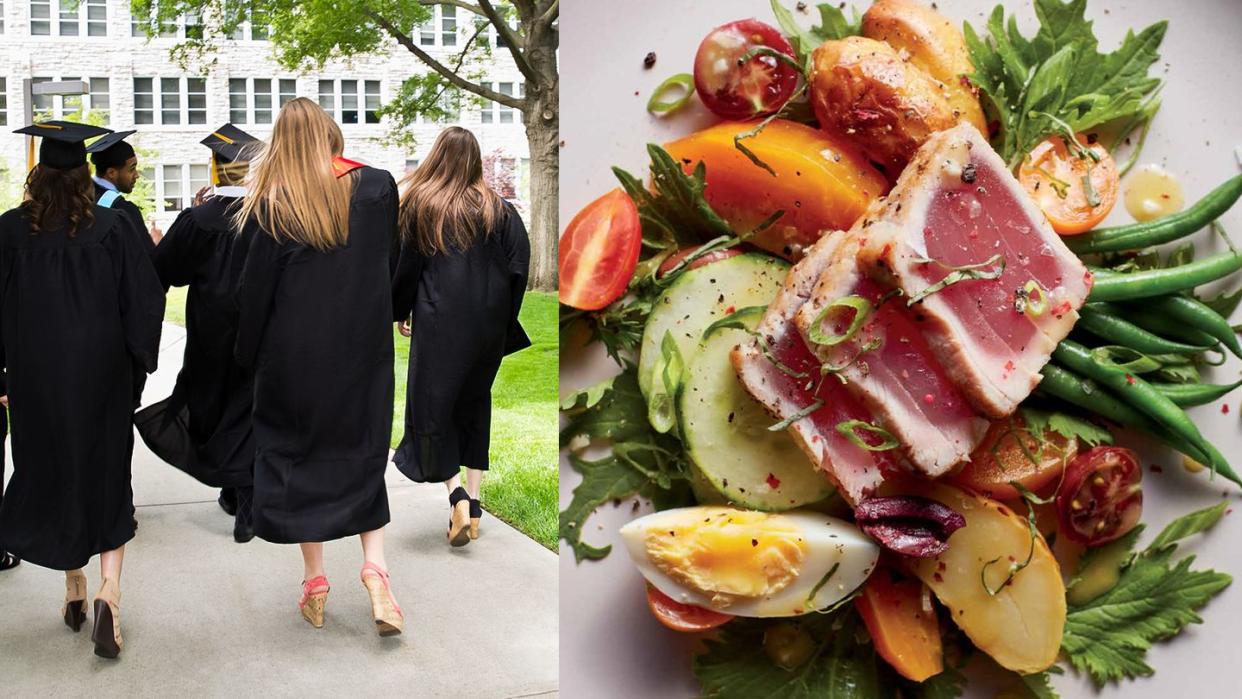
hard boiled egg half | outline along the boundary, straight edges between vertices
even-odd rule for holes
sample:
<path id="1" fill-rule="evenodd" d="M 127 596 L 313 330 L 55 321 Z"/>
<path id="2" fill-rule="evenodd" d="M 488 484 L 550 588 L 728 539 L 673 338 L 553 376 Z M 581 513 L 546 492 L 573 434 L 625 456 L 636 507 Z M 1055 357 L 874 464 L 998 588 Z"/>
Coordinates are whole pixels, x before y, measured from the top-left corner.
<path id="1" fill-rule="evenodd" d="M 857 527 L 847 522 L 811 511 L 768 513 L 719 506 L 698 506 L 661 511 L 632 521 L 619 530 L 629 553 L 645 580 L 675 601 L 744 617 L 791 617 L 827 608 L 857 588 L 875 568 L 879 550 Z"/>

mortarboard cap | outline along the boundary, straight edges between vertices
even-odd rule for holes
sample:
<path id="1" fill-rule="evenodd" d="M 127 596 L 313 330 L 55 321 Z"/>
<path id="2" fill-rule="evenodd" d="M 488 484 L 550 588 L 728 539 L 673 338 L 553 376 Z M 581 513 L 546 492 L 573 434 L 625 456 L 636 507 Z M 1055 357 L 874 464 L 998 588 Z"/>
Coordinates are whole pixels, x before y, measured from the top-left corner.
<path id="1" fill-rule="evenodd" d="M 122 166 L 131 158 L 135 156 L 135 152 L 132 146 L 124 141 L 126 137 L 137 132 L 133 130 L 107 133 L 87 147 L 86 151 L 91 154 L 91 160 L 96 167 L 97 171 L 101 172 L 109 168 Z"/>
<path id="2" fill-rule="evenodd" d="M 17 129 L 15 133 L 40 137 L 43 139 L 40 145 L 40 162 L 53 169 L 70 170 L 85 164 L 87 150 L 84 144 L 85 140 L 98 136 L 112 133 L 110 129 L 67 121 L 52 120 Z"/>
<path id="3" fill-rule="evenodd" d="M 259 143 L 258 139 L 229 123 L 222 126 L 200 142 L 211 149 L 220 163 L 227 163 L 239 160 L 249 160 L 248 154 L 254 144 Z"/>

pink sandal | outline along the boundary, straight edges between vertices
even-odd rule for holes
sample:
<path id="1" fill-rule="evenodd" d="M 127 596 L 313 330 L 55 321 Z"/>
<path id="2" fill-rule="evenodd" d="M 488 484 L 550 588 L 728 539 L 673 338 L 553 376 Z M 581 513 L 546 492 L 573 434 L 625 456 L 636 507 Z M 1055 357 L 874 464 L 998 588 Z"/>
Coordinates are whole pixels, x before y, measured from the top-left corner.
<path id="1" fill-rule="evenodd" d="M 324 624 L 324 617 L 326 602 L 330 586 L 326 577 L 321 575 L 302 583 L 302 594 L 298 606 L 304 618 L 316 628 L 322 628 Z"/>
<path id="2" fill-rule="evenodd" d="M 390 636 L 399 634 L 403 631 L 404 616 L 391 591 L 389 573 L 373 563 L 365 562 L 360 577 L 369 594 L 372 606 L 373 618 L 380 636 Z"/>

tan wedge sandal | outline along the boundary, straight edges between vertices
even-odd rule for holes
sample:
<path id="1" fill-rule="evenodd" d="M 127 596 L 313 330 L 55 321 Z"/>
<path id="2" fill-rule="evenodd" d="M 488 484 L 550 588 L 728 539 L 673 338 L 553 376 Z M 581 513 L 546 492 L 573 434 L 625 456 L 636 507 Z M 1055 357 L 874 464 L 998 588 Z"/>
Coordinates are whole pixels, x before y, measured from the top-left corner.
<path id="1" fill-rule="evenodd" d="M 105 578 L 94 600 L 94 624 L 91 637 L 95 645 L 94 651 L 97 656 L 112 659 L 118 658 L 123 646 L 119 617 L 120 592 L 114 579 Z"/>
<path id="2" fill-rule="evenodd" d="M 403 613 L 391 592 L 389 573 L 373 563 L 368 562 L 363 565 L 360 578 L 367 590 L 371 601 L 373 618 L 380 636 L 384 637 L 402 634 L 404 622 Z"/>
<path id="3" fill-rule="evenodd" d="M 470 525 L 469 536 L 470 540 L 478 540 L 480 533 L 480 525 L 482 510 L 480 500 L 476 499 L 470 499 L 469 504 Z"/>
<path id="4" fill-rule="evenodd" d="M 470 499 L 464 488 L 458 487 L 449 495 L 451 514 L 447 537 L 451 546 L 456 547 L 466 546 L 471 539 L 469 532 L 470 522 Z"/>
<path id="5" fill-rule="evenodd" d="M 79 632 L 87 616 L 87 579 L 82 569 L 66 571 L 65 577 L 66 591 L 65 601 L 62 607 L 62 616 L 66 625 L 74 632 Z"/>
<path id="6" fill-rule="evenodd" d="M 324 618 L 327 598 L 330 590 L 330 586 L 326 577 L 321 575 L 302 583 L 302 592 L 298 605 L 302 615 L 313 627 L 321 629 L 324 625 Z"/>

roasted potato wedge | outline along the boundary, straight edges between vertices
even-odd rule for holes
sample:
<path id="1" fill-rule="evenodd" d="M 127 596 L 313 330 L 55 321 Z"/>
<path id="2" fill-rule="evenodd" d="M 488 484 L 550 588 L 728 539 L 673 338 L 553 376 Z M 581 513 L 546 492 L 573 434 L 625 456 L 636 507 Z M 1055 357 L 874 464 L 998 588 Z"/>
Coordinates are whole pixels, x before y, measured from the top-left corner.
<path id="1" fill-rule="evenodd" d="M 937 81 L 912 64 L 903 60 L 896 50 L 883 41 L 853 36 L 826 42 L 813 52 L 811 74 L 811 102 L 820 124 L 827 132 L 850 140 L 863 149 L 867 157 L 884 168 L 889 179 L 894 181 L 917 149 L 932 133 L 952 127 L 957 120 Z"/>
<path id="2" fill-rule="evenodd" d="M 914 0 L 877 0 L 862 17 L 862 34 L 866 37 L 886 42 L 896 50 L 901 57 L 924 71 L 940 84 L 941 92 L 959 120 L 968 121 L 982 133 L 987 134 L 986 121 L 974 87 L 964 77 L 973 72 L 973 66 L 960 29 L 936 11 Z"/>

